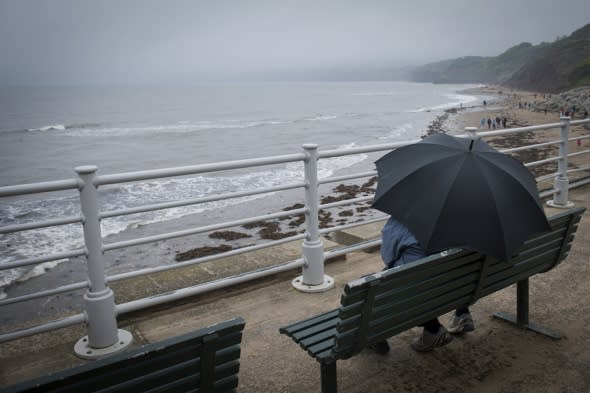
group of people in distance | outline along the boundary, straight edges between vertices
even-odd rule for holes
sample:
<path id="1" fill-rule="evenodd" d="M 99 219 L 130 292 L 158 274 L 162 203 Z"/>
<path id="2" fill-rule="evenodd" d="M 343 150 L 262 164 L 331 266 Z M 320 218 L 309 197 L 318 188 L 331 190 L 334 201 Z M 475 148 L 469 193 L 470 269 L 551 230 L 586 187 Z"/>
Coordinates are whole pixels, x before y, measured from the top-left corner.
<path id="1" fill-rule="evenodd" d="M 572 105 L 572 106 L 566 109 L 562 107 L 560 109 L 560 117 L 562 116 L 571 117 L 571 119 L 574 119 L 577 112 L 581 112 L 582 112 L 582 115 L 581 115 L 584 120 L 588 117 L 588 110 L 583 110 L 583 113 L 581 109 L 576 107 L 576 105 Z"/>
<path id="2" fill-rule="evenodd" d="M 495 129 L 500 127 L 501 126 L 504 128 L 508 127 L 507 126 L 507 119 L 506 117 L 500 118 L 501 117 L 497 116 L 494 118 L 489 117 L 488 116 L 487 121 L 485 117 L 481 119 L 480 124 L 480 128 L 485 128 L 485 127 L 487 123 L 488 129 Z"/>

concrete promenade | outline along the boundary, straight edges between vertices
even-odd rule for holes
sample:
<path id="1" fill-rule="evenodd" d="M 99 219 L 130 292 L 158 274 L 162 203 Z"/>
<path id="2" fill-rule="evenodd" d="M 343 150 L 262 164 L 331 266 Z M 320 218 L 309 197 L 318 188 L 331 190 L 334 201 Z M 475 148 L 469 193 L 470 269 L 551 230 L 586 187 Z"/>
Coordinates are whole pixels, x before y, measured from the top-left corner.
<path id="1" fill-rule="evenodd" d="M 514 286 L 483 299 L 472 307 L 476 328 L 474 332 L 457 338 L 447 346 L 426 354 L 415 353 L 408 344 L 421 330 L 416 328 L 390 339 L 391 352 L 383 357 L 367 350 L 352 359 L 338 362 L 338 379 L 340 392 L 590 392 L 590 283 L 590 213 L 585 212 L 569 257 L 553 271 L 531 278 L 530 321 L 563 333 L 565 338 L 555 341 L 532 332 L 523 331 L 490 317 L 493 311 L 515 312 L 516 295 Z M 326 273 L 335 278 L 337 288 L 318 294 L 301 293 L 292 288 L 290 282 L 299 272 L 294 271 L 121 317 L 119 327 L 132 331 L 136 345 L 157 341 L 237 316 L 244 317 L 246 324 L 242 347 L 239 392 L 318 392 L 320 385 L 319 364 L 290 339 L 279 334 L 279 327 L 336 307 L 343 287 L 348 281 L 383 268 L 379 253 L 353 252 L 342 259 L 327 263 Z M 73 344 L 86 333 L 82 325 L 18 340 L 0 345 L 0 387 L 84 363 L 73 354 Z M 570 199 L 575 205 L 590 208 L 590 185 L 570 191 Z M 547 215 L 555 214 L 559 210 L 547 208 Z M 446 325 L 450 316 L 442 316 L 441 321 Z M 368 231 L 375 236 L 375 228 Z"/>

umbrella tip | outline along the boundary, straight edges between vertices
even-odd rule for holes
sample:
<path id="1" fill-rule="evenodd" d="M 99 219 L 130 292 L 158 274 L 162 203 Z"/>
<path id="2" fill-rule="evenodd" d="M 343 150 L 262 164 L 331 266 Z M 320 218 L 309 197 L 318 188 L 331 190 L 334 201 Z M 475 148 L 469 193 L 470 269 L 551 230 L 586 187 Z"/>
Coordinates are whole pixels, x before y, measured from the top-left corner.
<path id="1" fill-rule="evenodd" d="M 469 147 L 469 151 L 472 151 L 472 147 L 473 147 L 475 140 L 476 140 L 480 137 L 477 134 L 477 128 L 475 127 L 465 127 L 465 130 L 471 139 L 471 141 Z"/>

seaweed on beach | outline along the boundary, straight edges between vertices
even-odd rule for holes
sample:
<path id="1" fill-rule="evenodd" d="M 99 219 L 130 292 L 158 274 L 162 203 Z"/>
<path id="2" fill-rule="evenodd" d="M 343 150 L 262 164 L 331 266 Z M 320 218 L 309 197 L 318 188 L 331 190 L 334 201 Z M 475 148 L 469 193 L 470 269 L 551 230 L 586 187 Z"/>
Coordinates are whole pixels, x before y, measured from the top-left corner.
<path id="1" fill-rule="evenodd" d="M 216 254 L 229 251 L 233 249 L 233 247 L 228 245 L 223 244 L 215 247 L 209 246 L 200 247 L 189 250 L 185 252 L 176 252 L 175 257 L 175 261 L 180 262 L 185 261 L 197 258 Z"/>
<path id="2" fill-rule="evenodd" d="M 515 146 L 523 146 L 527 144 L 532 144 L 536 143 L 535 134 L 530 131 L 521 133 L 504 135 L 503 136 L 495 138 L 489 141 L 492 146 L 498 149 L 508 148 Z M 543 160 L 557 154 L 557 146 L 543 146 L 541 147 L 531 148 L 510 153 L 514 158 L 522 162 L 531 162 Z M 556 163 L 550 163 L 542 166 L 536 166 L 528 167 L 534 176 L 542 176 L 557 171 Z"/>
<path id="3" fill-rule="evenodd" d="M 258 233 L 262 239 L 274 240 L 278 240 L 284 238 L 296 235 L 298 233 L 294 231 L 286 232 L 282 232 L 280 226 L 277 222 L 267 222 L 266 224 Z"/>
<path id="4" fill-rule="evenodd" d="M 243 238 L 248 238 L 252 237 L 251 235 L 240 232 L 230 231 L 217 231 L 209 234 L 209 237 L 213 239 L 234 240 L 240 239 Z"/>
<path id="5" fill-rule="evenodd" d="M 255 222 L 242 225 L 243 228 L 248 229 L 253 229 L 267 226 L 268 224 L 267 222 L 263 221 L 257 221 Z"/>

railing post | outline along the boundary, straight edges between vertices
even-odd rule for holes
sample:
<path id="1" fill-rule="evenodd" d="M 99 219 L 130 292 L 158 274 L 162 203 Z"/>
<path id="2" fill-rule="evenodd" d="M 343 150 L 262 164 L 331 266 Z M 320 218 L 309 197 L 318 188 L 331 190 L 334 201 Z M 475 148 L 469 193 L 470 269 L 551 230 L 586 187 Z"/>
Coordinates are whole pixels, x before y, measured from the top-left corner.
<path id="1" fill-rule="evenodd" d="M 554 182 L 554 189 L 555 189 L 552 200 L 547 201 L 547 205 L 557 208 L 570 208 L 574 206 L 572 202 L 568 200 L 569 180 L 567 176 L 568 162 L 568 149 L 569 137 L 570 117 L 562 116 L 560 119 L 560 138 L 559 151 L 558 170 Z"/>
<path id="2" fill-rule="evenodd" d="M 306 237 L 302 246 L 302 251 L 304 263 L 302 275 L 293 280 L 292 285 L 297 289 L 303 292 L 319 292 L 328 290 L 334 286 L 334 280 L 330 277 L 324 274 L 324 259 L 323 244 L 320 238 L 319 229 L 319 202 L 318 185 L 317 162 L 317 150 L 318 146 L 314 144 L 304 144 L 303 148 L 306 154 L 306 158 L 304 164 L 305 186 L 305 197 L 306 211 L 305 215 L 306 229 Z"/>
<path id="3" fill-rule="evenodd" d="M 83 231 L 86 250 L 88 275 L 90 287 L 84 297 L 85 310 L 88 335 L 80 339 L 75 345 L 74 349 L 77 356 L 87 359 L 92 359 L 104 356 L 122 350 L 132 342 L 132 334 L 122 329 L 117 329 L 116 310 L 113 291 L 107 286 L 105 274 L 101 231 L 99 217 L 97 188 L 94 184 L 94 178 L 98 167 L 89 165 L 74 168 L 81 180 L 80 193 L 81 211 L 83 219 Z"/>

